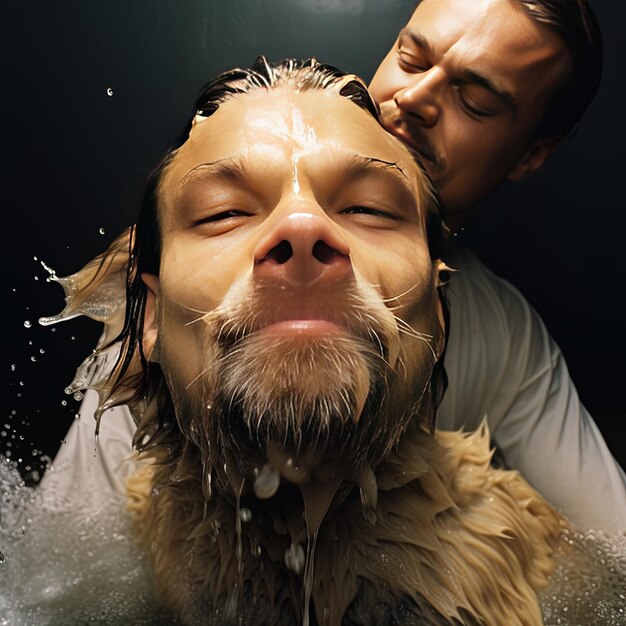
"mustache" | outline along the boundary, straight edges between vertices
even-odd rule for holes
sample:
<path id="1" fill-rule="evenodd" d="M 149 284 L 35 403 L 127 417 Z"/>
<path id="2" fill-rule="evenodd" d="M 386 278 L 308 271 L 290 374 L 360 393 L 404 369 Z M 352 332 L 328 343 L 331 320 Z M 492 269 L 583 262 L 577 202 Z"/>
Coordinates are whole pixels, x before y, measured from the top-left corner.
<path id="1" fill-rule="evenodd" d="M 442 174 L 446 167 L 445 155 L 436 149 L 423 130 L 419 116 L 410 112 L 403 112 L 394 103 L 382 103 L 380 118 L 382 124 L 386 130 L 403 141 L 418 162 L 424 164 L 424 159 L 429 163 L 431 176 L 436 176 Z"/>
<path id="2" fill-rule="evenodd" d="M 378 298 L 378 306 L 372 306 L 373 294 L 367 293 L 350 282 L 339 293 L 308 289 L 295 293 L 273 285 L 255 285 L 248 295 L 231 304 L 226 302 L 212 311 L 204 314 L 189 323 L 208 322 L 213 328 L 213 336 L 220 348 L 227 350 L 236 349 L 240 344 L 266 327 L 276 323 L 301 317 L 332 322 L 342 329 L 344 335 L 373 344 L 382 359 L 390 365 L 395 361 L 398 349 L 396 336 L 398 332 L 395 317 L 383 303 L 382 299 Z"/>

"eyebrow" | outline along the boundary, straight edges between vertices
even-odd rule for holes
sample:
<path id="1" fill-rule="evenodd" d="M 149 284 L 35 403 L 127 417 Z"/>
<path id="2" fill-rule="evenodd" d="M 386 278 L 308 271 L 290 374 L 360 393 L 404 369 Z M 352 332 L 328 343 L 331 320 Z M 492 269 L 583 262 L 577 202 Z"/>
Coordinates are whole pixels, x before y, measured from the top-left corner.
<path id="1" fill-rule="evenodd" d="M 491 79 L 485 75 L 465 67 L 461 72 L 461 78 L 463 81 L 475 84 L 485 89 L 500 99 L 507 108 L 514 114 L 517 112 L 517 108 L 515 99 L 510 91 L 498 85 Z M 407 27 L 400 31 L 399 38 L 400 39 L 407 34 L 416 46 L 422 49 L 427 53 L 432 55 L 433 51 L 431 43 L 419 32 Z"/>
<path id="2" fill-rule="evenodd" d="M 176 196 L 180 195 L 187 185 L 197 179 L 202 179 L 206 177 L 218 177 L 229 178 L 235 181 L 245 181 L 250 168 L 245 159 L 238 157 L 227 157 L 216 161 L 197 165 L 184 175 L 177 187 Z M 355 154 L 347 154 L 345 158 L 344 172 L 351 176 L 356 176 L 373 169 L 390 169 L 397 172 L 402 176 L 404 185 L 408 180 L 408 176 L 398 163 L 377 158 Z"/>
<path id="3" fill-rule="evenodd" d="M 399 166 L 398 162 L 387 161 L 373 157 L 368 157 L 356 154 L 348 155 L 348 161 L 346 170 L 348 174 L 357 175 L 365 171 L 373 169 L 391 169 L 400 173 L 404 179 L 408 179 L 408 177 L 404 170 Z"/>
<path id="4" fill-rule="evenodd" d="M 236 180 L 243 180 L 248 170 L 247 166 L 241 157 L 228 157 L 211 162 L 202 163 L 195 166 L 185 174 L 179 183 L 177 189 L 178 195 L 188 183 L 198 178 L 213 177 L 217 177 L 230 178 Z"/>
<path id="5" fill-rule="evenodd" d="M 398 39 L 401 40 L 406 34 L 410 37 L 415 45 L 421 48 L 429 54 L 432 54 L 432 47 L 430 43 L 425 36 L 418 32 L 408 27 L 405 27 L 400 31 Z"/>

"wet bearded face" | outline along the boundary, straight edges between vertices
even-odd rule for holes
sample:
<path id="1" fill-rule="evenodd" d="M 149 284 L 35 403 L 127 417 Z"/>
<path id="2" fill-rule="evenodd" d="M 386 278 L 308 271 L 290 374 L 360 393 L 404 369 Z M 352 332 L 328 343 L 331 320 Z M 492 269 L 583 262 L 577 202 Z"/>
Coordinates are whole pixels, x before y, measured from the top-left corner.
<path id="1" fill-rule="evenodd" d="M 350 102 L 330 92 L 295 93 L 282 89 L 236 97 L 207 119 L 200 118 L 166 172 L 160 192 L 163 249 L 159 277 L 144 276 L 151 291 L 144 344 L 149 358 L 161 363 L 182 432 L 209 457 L 217 448 L 247 477 L 268 458 L 280 454 L 295 458 L 303 472 L 376 464 L 396 442 L 408 420 L 417 415 L 442 339 L 435 286 L 436 272 L 427 249 L 424 224 L 425 184 L 408 151 L 381 129 L 373 118 Z"/>

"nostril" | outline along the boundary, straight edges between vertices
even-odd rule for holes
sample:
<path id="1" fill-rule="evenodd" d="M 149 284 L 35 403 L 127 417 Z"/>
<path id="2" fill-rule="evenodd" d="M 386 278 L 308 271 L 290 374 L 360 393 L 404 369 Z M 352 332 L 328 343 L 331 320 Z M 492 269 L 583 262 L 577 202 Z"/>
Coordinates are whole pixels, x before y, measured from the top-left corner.
<path id="1" fill-rule="evenodd" d="M 313 256 L 319 261 L 324 264 L 331 264 L 337 257 L 345 257 L 345 255 L 333 248 L 320 239 L 313 245 Z"/>
<path id="2" fill-rule="evenodd" d="M 284 240 L 277 245 L 273 247 L 263 259 L 261 259 L 261 262 L 269 260 L 273 261 L 278 264 L 283 264 L 289 260 L 293 255 L 293 250 L 291 245 L 288 241 Z"/>

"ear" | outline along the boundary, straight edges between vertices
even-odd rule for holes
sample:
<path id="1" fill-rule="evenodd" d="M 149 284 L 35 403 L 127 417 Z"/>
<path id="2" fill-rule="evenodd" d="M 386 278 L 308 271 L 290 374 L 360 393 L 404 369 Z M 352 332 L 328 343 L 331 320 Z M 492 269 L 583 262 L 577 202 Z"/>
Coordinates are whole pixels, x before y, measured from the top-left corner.
<path id="1" fill-rule="evenodd" d="M 144 313 L 142 345 L 143 352 L 148 361 L 153 361 L 152 355 L 157 339 L 158 334 L 157 313 L 157 299 L 159 291 L 159 281 L 157 276 L 147 273 L 142 273 L 141 278 L 147 288 Z"/>
<path id="2" fill-rule="evenodd" d="M 506 177 L 507 180 L 516 181 L 525 178 L 539 169 L 558 146 L 561 141 L 562 137 L 552 137 L 550 138 L 537 139 L 533 142 L 523 157 L 509 172 Z"/>
<path id="3" fill-rule="evenodd" d="M 455 273 L 457 270 L 448 266 L 443 260 L 436 260 L 435 265 L 436 279 L 435 283 L 437 288 L 437 317 L 441 332 L 440 337 L 440 342 L 436 349 L 437 354 L 441 356 L 445 350 L 445 346 L 447 342 L 447 335 L 449 330 L 448 307 L 445 286 L 451 281 L 451 274 Z"/>

